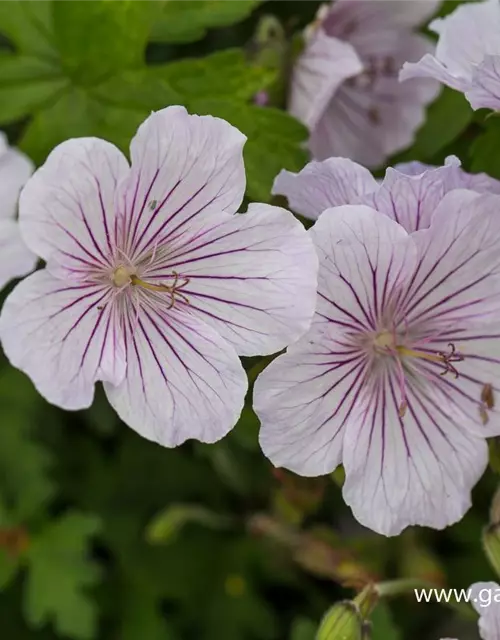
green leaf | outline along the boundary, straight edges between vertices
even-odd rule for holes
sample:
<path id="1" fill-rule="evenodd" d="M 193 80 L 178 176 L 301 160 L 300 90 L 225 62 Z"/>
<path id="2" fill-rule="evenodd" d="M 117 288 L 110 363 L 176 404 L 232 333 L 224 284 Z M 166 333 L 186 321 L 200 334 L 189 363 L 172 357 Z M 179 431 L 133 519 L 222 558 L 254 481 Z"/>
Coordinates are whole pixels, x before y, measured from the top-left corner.
<path id="1" fill-rule="evenodd" d="M 44 60 L 28 56 L 6 55 L 0 57 L 0 123 L 6 123 L 23 118 L 32 112 L 57 99 L 57 95 L 67 86 L 68 81 L 59 75 L 59 69 L 51 63 Z"/>
<path id="2" fill-rule="evenodd" d="M 402 634 L 393 621 L 390 609 L 387 604 L 382 602 L 378 604 L 374 612 L 371 617 L 372 625 L 372 640 L 403 640 Z"/>
<path id="3" fill-rule="evenodd" d="M 207 30 L 214 27 L 229 26 L 245 19 L 262 0 L 167 0 L 161 16 L 155 24 L 151 34 L 151 40 L 158 42 L 183 43 L 198 40 L 204 37 Z"/>
<path id="4" fill-rule="evenodd" d="M 483 133 L 476 138 L 471 149 L 471 159 L 472 157 L 471 170 L 474 172 L 487 172 L 491 177 L 500 178 L 500 159 L 498 151 L 500 143 L 500 118 L 495 115 L 487 119 Z"/>
<path id="5" fill-rule="evenodd" d="M 114 143 L 125 152 L 127 152 L 130 140 L 139 125 L 148 114 L 144 111 L 134 110 L 111 105 L 104 105 L 83 89 L 74 88 L 63 94 L 56 103 L 40 111 L 29 125 L 19 143 L 19 147 L 29 155 L 38 164 L 43 162 L 52 148 L 68 138 L 84 136 L 95 136 L 104 138 Z"/>
<path id="6" fill-rule="evenodd" d="M 6 35 L 18 50 L 30 54 L 55 60 L 57 56 L 53 42 L 52 0 L 13 0 L 8 2 L 0 2 L 0 32 Z"/>
<path id="7" fill-rule="evenodd" d="M 97 621 L 97 611 L 87 590 L 97 584 L 100 574 L 98 567 L 89 557 L 89 538 L 97 533 L 100 527 L 100 521 L 94 516 L 87 515 L 73 511 L 50 523 L 32 543 L 27 555 L 29 570 L 25 593 L 24 608 L 26 617 L 30 624 L 36 627 L 41 627 L 51 621 L 59 634 L 83 640 L 90 640 L 95 637 Z"/>
<path id="8" fill-rule="evenodd" d="M 54 40 L 62 59 L 66 73 L 80 83 L 89 84 L 119 70 L 139 66 L 143 61 L 145 48 L 154 18 L 161 8 L 159 2 L 124 0 L 117 1 L 103 0 L 93 0 L 89 2 L 53 2 Z"/>
<path id="9" fill-rule="evenodd" d="M 34 418 L 40 408 L 40 399 L 28 379 L 16 370 L 8 369 L 0 378 L 0 404 L 2 408 L 2 429 L 0 429 L 0 503 L 9 514 L 12 524 L 22 524 L 38 517 L 54 494 L 55 487 L 49 473 L 52 463 L 52 457 L 45 448 L 33 438 L 33 430 Z"/>
<path id="10" fill-rule="evenodd" d="M 271 108 L 264 108 L 246 104 L 242 105 L 228 100 L 208 100 L 204 101 L 194 101 L 190 104 L 195 112 L 215 115 L 224 118 L 243 132 L 248 138 L 244 151 L 247 180 L 247 193 L 251 199 L 262 202 L 270 201 L 273 181 L 282 168 L 292 171 L 299 171 L 307 161 L 307 155 L 302 146 L 307 138 L 307 131 L 305 127 L 285 112 Z"/>
<path id="11" fill-rule="evenodd" d="M 194 99 L 199 100 L 209 98 L 215 95 L 219 98 L 226 98 L 236 102 L 251 100 L 257 91 L 266 87 L 274 80 L 274 72 L 261 66 L 249 63 L 240 49 L 229 49 L 198 59 L 186 59 L 163 65 L 152 67 L 149 73 L 153 74 L 167 82 L 186 102 Z"/>
<path id="12" fill-rule="evenodd" d="M 194 523 L 214 529 L 224 529 L 231 524 L 231 519 L 225 516 L 216 513 L 202 506 L 186 504 L 175 504 L 168 507 L 155 517 L 146 529 L 146 538 L 152 544 L 167 544 L 173 541 L 187 524 Z"/>
<path id="13" fill-rule="evenodd" d="M 462 93 L 444 87 L 439 97 L 428 109 L 425 121 L 421 128 L 417 131 L 415 142 L 409 150 L 398 155 L 397 160 L 401 162 L 417 159 L 424 161 L 429 159 L 456 139 L 466 128 L 472 120 L 474 113 Z"/>
<path id="14" fill-rule="evenodd" d="M 145 588 L 139 588 L 135 585 L 129 589 L 122 601 L 123 609 L 123 613 L 120 622 L 121 627 L 119 636 L 120 640 L 137 640 L 140 638 L 147 640 L 159 639 L 164 640 L 177 640 L 177 637 L 170 625 L 169 626 L 161 612 L 161 601 Z"/>

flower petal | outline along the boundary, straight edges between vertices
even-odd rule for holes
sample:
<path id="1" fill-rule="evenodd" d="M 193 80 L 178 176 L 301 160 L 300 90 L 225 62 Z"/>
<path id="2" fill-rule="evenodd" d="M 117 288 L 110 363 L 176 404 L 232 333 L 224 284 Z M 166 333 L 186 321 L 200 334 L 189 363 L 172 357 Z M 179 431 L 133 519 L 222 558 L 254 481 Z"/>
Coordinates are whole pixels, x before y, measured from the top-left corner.
<path id="1" fill-rule="evenodd" d="M 500 110 L 500 55 L 489 55 L 474 69 L 471 87 L 465 94 L 473 109 L 488 108 L 496 111 Z"/>
<path id="2" fill-rule="evenodd" d="M 350 44 L 329 36 L 320 28 L 307 43 L 306 48 L 296 63 L 292 81 L 292 89 L 290 101 L 290 112 L 312 130 L 316 125 L 339 87 L 345 80 L 354 76 L 362 71 L 363 65 L 356 52 Z"/>
<path id="3" fill-rule="evenodd" d="M 126 159 L 118 149 L 109 143 L 96 138 L 82 138 L 65 141 L 53 150 L 42 167 L 35 172 L 22 191 L 19 203 L 19 219 L 22 236 L 29 248 L 48 263 L 48 268 L 54 273 L 74 278 L 86 278 L 88 273 L 109 266 L 109 258 L 116 248 L 116 235 L 115 194 L 118 183 L 127 175 L 128 167 Z"/>
<path id="4" fill-rule="evenodd" d="M 415 268 L 417 256 L 413 240 L 396 222 L 364 205 L 347 205 L 327 210 L 322 214 L 310 232 L 316 247 L 320 262 L 316 324 L 332 323 L 335 327 L 353 330 L 372 330 L 376 327 L 378 316 L 387 303 L 395 286 L 400 285 L 411 277 Z"/>
<path id="5" fill-rule="evenodd" d="M 4 350 L 11 364 L 25 372 L 32 380 L 38 390 L 49 402 L 70 410 L 86 408 L 92 403 L 94 384 L 97 380 L 108 380 L 118 384 L 125 374 L 125 359 L 118 325 L 117 310 L 114 304 L 108 304 L 110 293 L 104 287 L 84 283 L 69 285 L 54 277 L 45 269 L 33 274 L 16 286 L 5 302 L 0 319 L 0 335 Z"/>
<path id="6" fill-rule="evenodd" d="M 245 175 L 242 152 L 246 137 L 224 120 L 210 116 L 189 115 L 183 107 L 169 107 L 151 115 L 139 128 L 131 144 L 132 171 L 129 178 L 123 186 L 121 194 L 121 207 L 127 222 L 124 230 L 128 249 L 136 257 L 153 250 L 164 242 L 166 232 L 184 230 L 186 224 L 198 216 L 208 217 L 211 213 L 220 212 L 234 213 L 241 203 L 245 189 Z"/>
<path id="7" fill-rule="evenodd" d="M 430 227 L 412 235 L 419 251 L 419 265 L 401 303 L 400 314 L 411 326 L 425 323 L 427 328 L 431 322 L 435 328 L 448 327 L 454 322 L 466 327 L 483 326 L 489 314 L 500 312 L 500 253 L 498 249 L 498 239 L 500 235 L 499 196 L 486 194 L 480 195 L 471 191 L 457 189 L 446 194 L 435 210 Z"/>
<path id="8" fill-rule="evenodd" d="M 270 364 L 258 378 L 254 386 L 253 397 L 253 407 L 261 422 L 259 441 L 264 453 L 276 467 L 284 467 L 304 476 L 316 476 L 332 472 L 341 462 L 342 445 L 345 427 L 354 406 L 360 395 L 366 371 L 366 360 L 361 352 L 349 346 L 339 332 L 337 339 L 331 335 L 314 343 L 310 333 Z"/>
<path id="9" fill-rule="evenodd" d="M 377 182 L 366 168 L 346 158 L 329 158 L 321 162 L 311 162 L 298 173 L 282 170 L 275 180 L 273 187 L 272 195 L 282 195 L 287 197 L 290 206 L 294 211 L 315 220 L 325 209 L 346 204 L 352 204 L 359 201 L 362 196 L 377 189 Z"/>
<path id="10" fill-rule="evenodd" d="M 124 422 L 146 438 L 168 447 L 174 447 L 191 438 L 207 442 L 215 442 L 224 436 L 236 423 L 242 409 L 247 388 L 247 378 L 235 351 L 215 330 L 190 314 L 174 309 L 167 310 L 155 301 L 151 304 L 144 298 L 138 313 L 128 307 L 124 320 L 127 367 L 126 379 L 119 385 L 105 383 L 105 390 L 109 400 Z"/>
<path id="11" fill-rule="evenodd" d="M 458 157 L 454 156 L 448 156 L 445 160 L 445 166 L 451 165 L 457 167 L 457 170 L 449 174 L 447 182 L 451 184 L 453 188 L 459 188 L 472 190 L 481 193 L 487 193 L 500 194 L 500 181 L 495 179 L 484 173 L 478 173 L 474 174 L 468 173 L 461 168 L 461 163 Z M 422 174 L 426 171 L 436 169 L 440 167 L 419 162 L 418 160 L 406 163 L 400 163 L 394 166 L 394 170 L 409 176 L 414 176 Z"/>
<path id="12" fill-rule="evenodd" d="M 340 449 L 344 430 L 359 399 L 369 360 L 360 352 L 360 345 L 352 343 L 352 334 L 373 330 L 375 317 L 384 305 L 394 286 L 410 276 L 415 266 L 416 252 L 411 239 L 401 227 L 388 218 L 366 207 L 346 205 L 325 211 L 310 232 L 315 242 L 320 260 L 320 271 L 317 314 L 318 322 L 299 342 L 291 346 L 286 354 L 278 357 L 259 377 L 254 388 L 254 407 L 262 423 L 261 446 L 272 462 L 304 475 L 319 475 L 333 471 L 339 462 Z"/>
<path id="13" fill-rule="evenodd" d="M 190 280 L 181 290 L 189 300 L 189 310 L 210 325 L 242 355 L 254 355 L 272 353 L 278 351 L 301 336 L 310 326 L 315 309 L 318 262 L 312 241 L 300 222 L 286 210 L 263 204 L 251 204 L 247 213 L 230 216 L 220 214 L 200 223 L 197 233 L 191 226 L 189 234 L 181 235 L 177 241 L 171 240 L 164 256 L 161 251 L 143 276 L 151 281 L 162 282 L 172 278 L 173 272 L 178 272 L 180 278 Z"/>
<path id="14" fill-rule="evenodd" d="M 6 135 L 0 132 L 0 200 L 1 204 L 0 211 L 0 219 L 5 218 L 14 218 L 17 211 L 20 191 L 33 172 L 34 166 L 31 160 L 17 149 L 8 147 Z"/>
<path id="15" fill-rule="evenodd" d="M 436 51 L 436 57 L 427 54 L 416 64 L 405 64 L 399 78 L 404 80 L 414 77 L 432 77 L 455 89 L 465 92 L 470 85 L 475 65 L 480 64 L 486 55 L 500 55 L 500 43 L 498 36 L 500 29 L 500 12 L 497 0 L 487 0 L 482 2 L 472 3 L 465 3 L 457 8 L 454 12 L 444 18 L 438 19 L 432 22 L 429 28 L 439 34 L 439 39 Z"/>
<path id="16" fill-rule="evenodd" d="M 376 167 L 382 164 L 389 155 L 410 145 L 414 139 L 415 133 L 425 119 L 425 106 L 435 98 L 440 89 L 439 84 L 433 81 L 416 81 L 402 85 L 396 77 L 396 71 L 404 60 L 417 59 L 432 46 L 425 38 L 407 33 L 401 33 L 396 30 L 397 38 L 392 37 L 390 42 L 383 47 L 373 45 L 373 50 L 365 51 L 365 69 L 363 73 L 342 85 L 318 122 L 311 136 L 310 147 L 315 158 L 323 159 L 332 155 L 349 157 L 367 167 Z"/>
<path id="17" fill-rule="evenodd" d="M 407 382 L 406 393 L 407 410 L 403 419 L 399 416 L 400 397 L 396 377 L 387 371 L 385 376 L 374 378 L 374 386 L 367 394 L 367 399 L 362 410 L 350 420 L 344 435 L 343 460 L 346 476 L 343 492 L 346 503 L 350 505 L 356 518 L 365 526 L 384 535 L 396 535 L 410 525 L 421 525 L 441 529 L 458 521 L 471 505 L 470 491 L 486 468 L 488 457 L 487 445 L 483 438 L 478 438 L 461 430 L 440 397 L 433 394 L 430 385 L 424 387 Z"/>
<path id="18" fill-rule="evenodd" d="M 465 329 L 456 324 L 438 333 L 432 339 L 425 342 L 425 349 L 434 352 L 449 353 L 452 347 L 463 356 L 463 360 L 456 363 L 456 376 L 451 372 L 444 376 L 442 364 L 424 360 L 418 362 L 418 372 L 440 390 L 444 401 L 453 406 L 458 422 L 466 431 L 484 438 L 500 435 L 500 361 L 500 332 L 497 324 L 482 324 L 475 329 Z M 425 333 L 432 334 L 432 324 Z M 425 325 L 421 326 L 425 332 Z"/>
<path id="19" fill-rule="evenodd" d="M 429 227 L 434 211 L 446 193 L 455 187 L 459 179 L 459 166 L 455 163 L 440 167 L 428 169 L 416 175 L 408 175 L 392 168 L 388 168 L 383 182 L 378 190 L 362 198 L 362 202 L 387 215 L 403 226 L 408 233 L 421 229 Z"/>
<path id="20" fill-rule="evenodd" d="M 26 246 L 22 240 L 17 222 L 13 220 L 7 220 L 0 219 L 0 250 L 1 254 L 0 271 L 0 290 L 12 279 L 24 276 L 33 271 L 37 263 L 37 258 Z"/>
<path id="21" fill-rule="evenodd" d="M 480 635 L 483 640 L 498 640 L 500 637 L 500 587 L 497 583 L 491 582 L 482 582 L 473 584 L 469 589 L 471 598 L 470 601 L 475 609 L 480 614 L 479 627 Z"/>

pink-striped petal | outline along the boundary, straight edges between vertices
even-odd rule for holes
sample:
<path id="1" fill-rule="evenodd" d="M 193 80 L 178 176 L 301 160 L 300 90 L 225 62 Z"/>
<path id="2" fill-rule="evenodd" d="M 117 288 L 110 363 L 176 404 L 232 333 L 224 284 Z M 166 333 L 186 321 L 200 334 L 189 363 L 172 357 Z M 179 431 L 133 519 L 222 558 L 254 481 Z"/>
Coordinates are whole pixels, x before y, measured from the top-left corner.
<path id="1" fill-rule="evenodd" d="M 11 364 L 25 372 L 31 379 L 40 393 L 50 402 L 68 410 L 82 409 L 91 405 L 94 392 L 94 385 L 97 380 L 106 380 L 118 384 L 124 376 L 126 367 L 123 345 L 120 335 L 118 311 L 115 305 L 110 304 L 110 291 L 100 285 L 81 283 L 67 284 L 54 277 L 45 269 L 33 274 L 16 286 L 5 302 L 0 319 L 0 336 L 4 350 Z"/>
<path id="2" fill-rule="evenodd" d="M 118 208 L 125 213 L 124 244 L 130 257 L 138 258 L 152 252 L 163 244 L 173 234 L 183 233 L 198 216 L 208 219 L 211 214 L 223 212 L 234 213 L 241 203 L 245 189 L 245 175 L 242 152 L 246 137 L 224 120 L 208 116 L 189 115 L 183 107 L 169 107 L 151 115 L 139 128 L 131 144 L 132 169 L 129 178 L 122 186 Z"/>
<path id="3" fill-rule="evenodd" d="M 110 257 L 116 253 L 118 218 L 115 211 L 115 198 L 117 185 L 128 173 L 128 164 L 122 153 L 108 142 L 95 138 L 82 138 L 69 140 L 57 146 L 48 157 L 44 165 L 36 171 L 21 193 L 19 205 L 19 219 L 22 236 L 28 247 L 48 263 L 48 267 L 53 273 L 75 279 L 86 279 L 89 273 L 101 272 L 111 266 Z"/>
<path id="4" fill-rule="evenodd" d="M 441 167 L 430 169 L 416 175 L 407 175 L 395 169 L 388 168 L 384 180 L 379 189 L 361 199 L 362 202 L 387 215 L 404 227 L 408 233 L 429 227 L 434 211 L 447 192 L 454 188 L 459 180 L 460 168 L 456 163 L 451 163 Z"/>
<path id="5" fill-rule="evenodd" d="M 247 378 L 235 351 L 213 328 L 183 310 L 171 309 L 167 311 L 158 301 L 145 296 L 139 302 L 141 308 L 137 314 L 130 307 L 123 318 L 127 367 L 126 377 L 121 384 L 105 383 L 105 390 L 110 402 L 124 422 L 146 438 L 168 447 L 174 447 L 191 438 L 206 442 L 215 442 L 227 434 L 237 421 L 242 409 L 247 388 Z"/>
<path id="6" fill-rule="evenodd" d="M 170 281 L 173 272 L 178 272 L 183 280 L 189 281 L 182 289 L 182 294 L 188 298 L 190 311 L 209 324 L 242 355 L 247 356 L 277 352 L 304 334 L 310 326 L 315 311 L 318 261 L 312 241 L 302 225 L 286 210 L 263 204 L 251 204 L 247 213 L 230 216 L 220 214 L 200 225 L 196 234 L 193 224 L 189 233 L 173 242 L 164 254 L 160 251 L 143 276 L 154 282 Z"/>
<path id="7" fill-rule="evenodd" d="M 412 236 L 418 248 L 419 263 L 411 283 L 401 301 L 398 313 L 400 322 L 404 320 L 412 326 L 422 325 L 447 328 L 453 323 L 466 327 L 483 326 L 489 314 L 500 312 L 500 254 L 498 250 L 498 239 L 500 235 L 499 196 L 486 194 L 480 195 L 471 191 L 457 189 L 447 193 L 434 212 L 430 228 L 418 232 Z"/>
<path id="8" fill-rule="evenodd" d="M 326 210 L 310 231 L 318 253 L 320 264 L 316 318 L 318 324 L 325 323 L 355 331 L 375 331 L 380 314 L 384 310 L 396 287 L 405 283 L 412 275 L 416 265 L 417 255 L 413 240 L 400 225 L 379 212 L 362 205 L 348 205 Z"/>
<path id="9" fill-rule="evenodd" d="M 314 161 L 309 163 L 298 173 L 294 173 L 284 170 L 275 178 L 272 194 L 286 196 L 290 207 L 298 213 L 315 220 L 327 208 L 358 202 L 364 195 L 376 190 L 378 186 L 377 182 L 366 168 L 346 158 L 329 158 L 321 162 Z"/>
<path id="10" fill-rule="evenodd" d="M 332 472 L 341 462 L 344 431 L 353 409 L 359 399 L 367 371 L 367 361 L 362 352 L 349 344 L 340 331 L 337 336 L 332 332 L 323 339 L 315 342 L 309 334 L 270 364 L 256 381 L 253 394 L 253 406 L 262 424 L 259 439 L 262 450 L 276 467 L 284 467 L 305 476 L 316 476 Z"/>
<path id="11" fill-rule="evenodd" d="M 489 456 L 485 440 L 468 433 L 459 426 L 451 408 L 438 393 L 434 393 L 430 385 L 422 385 L 419 380 L 407 384 L 406 395 L 407 409 L 403 419 L 399 411 L 400 401 L 396 376 L 389 370 L 373 380 L 373 388 L 367 390 L 365 405 L 356 415 L 352 415 L 344 435 L 343 460 L 346 476 L 343 492 L 344 498 L 358 520 L 364 525 L 383 535 L 397 535 L 409 525 L 421 525 L 441 529 L 460 520 L 471 505 L 470 491 L 484 471 Z"/>

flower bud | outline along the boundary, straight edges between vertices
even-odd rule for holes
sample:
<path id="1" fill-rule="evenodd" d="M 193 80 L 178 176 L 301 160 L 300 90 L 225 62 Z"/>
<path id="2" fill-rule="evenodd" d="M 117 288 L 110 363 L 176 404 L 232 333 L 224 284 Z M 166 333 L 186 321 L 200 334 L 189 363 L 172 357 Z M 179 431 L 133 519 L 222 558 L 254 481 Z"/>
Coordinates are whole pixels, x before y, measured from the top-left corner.
<path id="1" fill-rule="evenodd" d="M 353 601 L 343 601 L 336 604 L 328 610 L 322 620 L 316 636 L 316 640 L 363 640 L 364 628 L 364 622 L 358 607 Z"/>

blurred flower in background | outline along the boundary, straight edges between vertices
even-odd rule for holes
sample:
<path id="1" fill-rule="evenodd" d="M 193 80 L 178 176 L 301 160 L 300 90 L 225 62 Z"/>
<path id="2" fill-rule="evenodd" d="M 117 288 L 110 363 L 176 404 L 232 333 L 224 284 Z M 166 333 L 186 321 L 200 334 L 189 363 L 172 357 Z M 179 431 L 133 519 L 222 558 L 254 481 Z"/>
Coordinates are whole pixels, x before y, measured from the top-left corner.
<path id="1" fill-rule="evenodd" d="M 34 170 L 34 166 L 29 158 L 18 150 L 10 147 L 5 134 L 0 132 L 0 288 L 4 287 L 10 280 L 27 275 L 35 268 L 38 259 L 27 247 L 21 237 L 18 224 L 16 219 L 19 194 L 22 188 Z"/>
<path id="2" fill-rule="evenodd" d="M 500 110 L 500 4 L 498 0 L 483 0 L 482 2 L 464 3 L 448 16 L 435 20 L 429 25 L 430 29 L 439 35 L 435 56 L 427 53 L 417 62 L 410 61 L 405 63 L 400 75 L 401 80 L 420 78 L 433 78 L 456 90 L 463 92 L 474 109 L 485 108 Z"/>
<path id="3" fill-rule="evenodd" d="M 416 0 L 401 2 L 378 0 L 340 0 L 330 5 L 323 5 L 316 20 L 305 32 L 305 49 L 297 61 L 293 76 L 289 107 L 291 113 L 304 123 L 310 131 L 309 147 L 313 157 L 320 160 L 334 155 L 348 157 L 369 167 L 378 167 L 390 155 L 409 146 L 413 140 L 416 131 L 424 121 L 426 107 L 439 93 L 439 84 L 431 80 L 417 80 L 405 85 L 398 82 L 398 73 L 404 62 L 418 59 L 433 50 L 432 41 L 411 31 L 433 15 L 440 3 L 432 0 Z"/>

